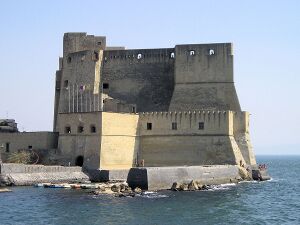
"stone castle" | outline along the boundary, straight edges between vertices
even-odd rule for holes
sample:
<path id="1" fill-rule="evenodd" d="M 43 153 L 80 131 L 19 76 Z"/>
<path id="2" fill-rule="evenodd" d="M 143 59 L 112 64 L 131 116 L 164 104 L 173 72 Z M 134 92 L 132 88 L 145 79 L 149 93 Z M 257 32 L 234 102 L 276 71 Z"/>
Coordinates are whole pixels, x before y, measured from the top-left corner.
<path id="1" fill-rule="evenodd" d="M 241 110 L 233 79 L 233 47 L 231 43 L 177 45 L 173 48 L 151 49 L 126 49 L 122 47 L 106 47 L 106 37 L 89 35 L 85 33 L 65 33 L 63 43 L 63 56 L 59 60 L 59 69 L 56 74 L 53 132 L 5 132 L 0 130 L 0 148 L 2 161 L 5 162 L 10 153 L 26 149 L 38 152 L 41 164 L 78 165 L 87 169 L 106 170 L 119 170 L 137 167 L 161 167 L 184 166 L 225 165 L 251 166 L 256 164 L 249 136 L 249 113 Z"/>

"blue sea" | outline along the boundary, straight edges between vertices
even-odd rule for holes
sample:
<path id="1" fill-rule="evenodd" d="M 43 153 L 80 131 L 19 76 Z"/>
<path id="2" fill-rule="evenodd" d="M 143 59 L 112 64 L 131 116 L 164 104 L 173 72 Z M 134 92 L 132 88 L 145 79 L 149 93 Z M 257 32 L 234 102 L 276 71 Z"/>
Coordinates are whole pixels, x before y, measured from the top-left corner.
<path id="1" fill-rule="evenodd" d="M 83 190 L 50 189 L 27 187 L 12 187 L 13 192 L 0 194 L 0 224 L 7 225 L 12 224 L 29 225 L 42 224 L 73 225 L 87 224 L 85 225 L 102 224 L 112 225 L 119 224 L 146 225 L 169 224 L 243 224 L 300 224 L 300 156 L 257 156 L 258 163 L 264 163 L 268 165 L 269 172 L 272 177 L 271 181 L 261 182 L 245 182 L 235 185 L 226 185 L 216 186 L 209 191 L 187 192 L 173 192 L 169 191 L 151 192 L 146 192 L 143 196 L 119 198 L 105 195 L 95 196 Z"/>

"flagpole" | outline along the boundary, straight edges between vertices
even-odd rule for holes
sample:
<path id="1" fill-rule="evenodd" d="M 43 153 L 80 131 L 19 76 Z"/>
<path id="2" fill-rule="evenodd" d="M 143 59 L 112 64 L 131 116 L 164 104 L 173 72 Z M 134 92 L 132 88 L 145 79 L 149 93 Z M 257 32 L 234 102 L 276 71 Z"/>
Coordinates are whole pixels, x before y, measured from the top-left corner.
<path id="1" fill-rule="evenodd" d="M 76 108 L 77 110 L 76 111 L 78 112 L 78 84 L 76 84 L 76 94 L 77 92 L 76 97 Z"/>
<path id="2" fill-rule="evenodd" d="M 68 87 L 68 96 L 69 96 L 68 100 L 69 110 L 69 114 L 71 109 L 69 108 L 71 107 L 70 104 L 70 87 L 68 85 L 67 89 Z"/>
<path id="3" fill-rule="evenodd" d="M 73 101 L 73 105 L 72 110 L 73 108 L 73 114 L 75 110 L 75 96 L 74 83 L 73 85 L 73 89 L 72 93 L 73 97 L 72 99 Z"/>

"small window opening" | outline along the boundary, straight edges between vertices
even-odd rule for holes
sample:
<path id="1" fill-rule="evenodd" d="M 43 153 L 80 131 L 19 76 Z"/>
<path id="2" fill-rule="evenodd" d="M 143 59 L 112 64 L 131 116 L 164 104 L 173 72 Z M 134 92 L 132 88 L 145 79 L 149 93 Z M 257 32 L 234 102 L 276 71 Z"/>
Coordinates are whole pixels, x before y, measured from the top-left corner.
<path id="1" fill-rule="evenodd" d="M 84 61 L 85 59 L 85 55 L 83 55 L 82 54 L 81 61 Z"/>
<path id="2" fill-rule="evenodd" d="M 78 166 L 82 167 L 83 166 L 84 158 L 83 156 L 78 156 L 75 161 L 75 165 Z"/>
<path id="3" fill-rule="evenodd" d="M 170 58 L 175 58 L 175 53 L 173 51 L 170 55 Z"/>
<path id="4" fill-rule="evenodd" d="M 204 122 L 199 122 L 199 127 L 198 128 L 199 130 L 203 130 L 204 128 Z"/>
<path id="5" fill-rule="evenodd" d="M 134 106 L 132 108 L 132 113 L 136 113 L 136 110 Z"/>
<path id="6" fill-rule="evenodd" d="M 101 46 L 99 45 L 103 44 L 101 42 L 97 42 L 97 45 Z"/>
<path id="7" fill-rule="evenodd" d="M 215 53 L 214 49 L 210 49 L 209 51 L 209 55 L 214 55 Z"/>
<path id="8" fill-rule="evenodd" d="M 65 79 L 64 84 L 64 88 L 67 88 L 69 84 L 67 79 L 66 81 Z"/>
<path id="9" fill-rule="evenodd" d="M 141 59 L 142 58 L 142 54 L 139 53 L 137 56 L 137 59 Z"/>
<path id="10" fill-rule="evenodd" d="M 147 130 L 152 130 L 152 123 L 147 123 Z"/>
<path id="11" fill-rule="evenodd" d="M 82 126 L 78 126 L 78 133 L 83 133 L 84 131 L 84 127 Z"/>
<path id="12" fill-rule="evenodd" d="M 10 143 L 6 143 L 6 150 L 4 151 L 9 152 L 10 150 Z"/>
<path id="13" fill-rule="evenodd" d="M 109 89 L 109 83 L 103 83 L 103 89 Z"/>
<path id="14" fill-rule="evenodd" d="M 67 60 L 68 63 L 71 63 L 72 59 L 71 57 L 68 57 Z"/>
<path id="15" fill-rule="evenodd" d="M 65 128 L 65 132 L 66 134 L 70 134 L 71 132 L 71 127 L 70 126 L 66 126 Z"/>
<path id="16" fill-rule="evenodd" d="M 96 126 L 95 125 L 91 125 L 90 130 L 91 133 L 96 133 Z"/>
<path id="17" fill-rule="evenodd" d="M 30 145 L 28 147 L 29 150 L 32 150 L 33 147 Z"/>
<path id="18" fill-rule="evenodd" d="M 174 122 L 172 124 L 172 130 L 177 130 L 177 124 L 178 123 Z"/>
<path id="19" fill-rule="evenodd" d="M 195 51 L 193 50 L 190 51 L 190 56 L 194 56 L 195 55 Z"/>

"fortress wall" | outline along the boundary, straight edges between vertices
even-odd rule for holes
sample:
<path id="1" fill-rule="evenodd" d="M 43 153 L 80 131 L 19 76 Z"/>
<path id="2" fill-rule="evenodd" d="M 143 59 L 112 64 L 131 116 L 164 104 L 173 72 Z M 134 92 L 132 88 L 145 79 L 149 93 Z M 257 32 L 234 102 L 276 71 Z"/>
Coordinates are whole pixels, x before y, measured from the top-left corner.
<path id="1" fill-rule="evenodd" d="M 174 58 L 171 58 L 171 54 L 175 50 L 170 48 L 171 49 L 148 49 L 124 50 L 104 51 L 104 58 L 102 83 L 109 83 L 109 89 L 103 89 L 103 92 L 116 99 L 122 100 L 130 104 L 137 104 L 137 111 L 167 111 L 170 103 L 174 87 Z M 142 57 L 139 60 L 138 57 Z"/>
<path id="2" fill-rule="evenodd" d="M 199 109 L 203 108 L 210 109 L 227 110 L 240 111 L 240 107 L 233 81 L 233 61 L 232 44 L 228 43 L 223 43 L 221 44 L 179 45 L 175 46 L 175 53 L 176 57 L 175 64 L 175 86 L 169 111 L 195 109 Z"/>
<path id="3" fill-rule="evenodd" d="M 235 112 L 233 118 L 234 123 L 233 124 L 234 132 L 234 136 L 237 144 L 246 162 L 246 164 L 251 165 L 255 165 L 256 161 L 252 145 L 250 140 L 249 127 L 249 118 L 250 116 L 248 112 Z"/>
<path id="4" fill-rule="evenodd" d="M 232 111 L 212 111 L 202 110 L 200 111 L 171 112 L 162 112 L 140 113 L 140 119 L 139 123 L 140 129 L 140 135 L 144 136 L 151 135 L 183 135 L 187 134 L 200 135 L 233 135 L 233 133 L 230 122 L 232 115 Z M 177 122 L 177 130 L 172 130 L 172 123 Z M 152 123 L 152 130 L 147 130 L 147 123 Z M 200 122 L 204 123 L 204 129 L 199 129 L 199 124 Z"/>
<path id="5" fill-rule="evenodd" d="M 233 136 L 233 112 L 229 111 L 216 112 L 208 111 L 193 112 L 159 113 L 140 114 L 140 119 L 139 123 L 141 140 L 140 141 L 140 153 L 139 160 L 144 160 L 145 166 L 182 166 L 186 165 L 190 166 L 195 165 L 230 164 L 234 165 L 239 163 L 243 159 Z M 172 130 L 172 122 L 177 122 L 177 130 Z M 199 131 L 199 122 L 204 122 L 204 129 Z M 152 130 L 147 130 L 147 123 L 152 123 Z"/>
<path id="6" fill-rule="evenodd" d="M 58 145 L 58 150 L 61 156 L 60 161 L 60 165 L 69 165 L 67 164 L 75 165 L 76 159 L 79 155 L 84 157 L 84 162 L 83 166 L 93 169 L 98 169 L 100 164 L 100 151 L 99 151 L 101 144 L 101 112 L 92 112 L 90 113 L 73 113 L 59 114 L 58 119 L 59 131 L 60 133 Z M 65 129 L 67 126 L 71 127 L 71 133 L 66 133 Z M 93 133 L 91 132 L 91 126 L 95 126 L 97 132 Z M 78 130 L 79 125 L 83 127 L 83 131 L 81 134 Z"/>
<path id="7" fill-rule="evenodd" d="M 15 153 L 19 151 L 20 150 L 28 150 L 31 145 L 33 150 L 48 150 L 56 148 L 57 146 L 58 133 L 52 132 L 18 132 L 16 133 L 0 133 L 0 150 L 1 156 L 0 158 L 5 162 L 11 153 Z M 6 147 L 6 143 L 10 144 L 9 145 L 9 151 L 7 151 Z"/>
<path id="8" fill-rule="evenodd" d="M 137 158 L 137 154 L 139 147 L 139 137 L 137 136 L 138 128 L 138 114 L 126 114 L 116 113 L 102 112 L 102 137 L 101 146 L 100 161 L 101 169 L 128 169 L 135 166 Z"/>

